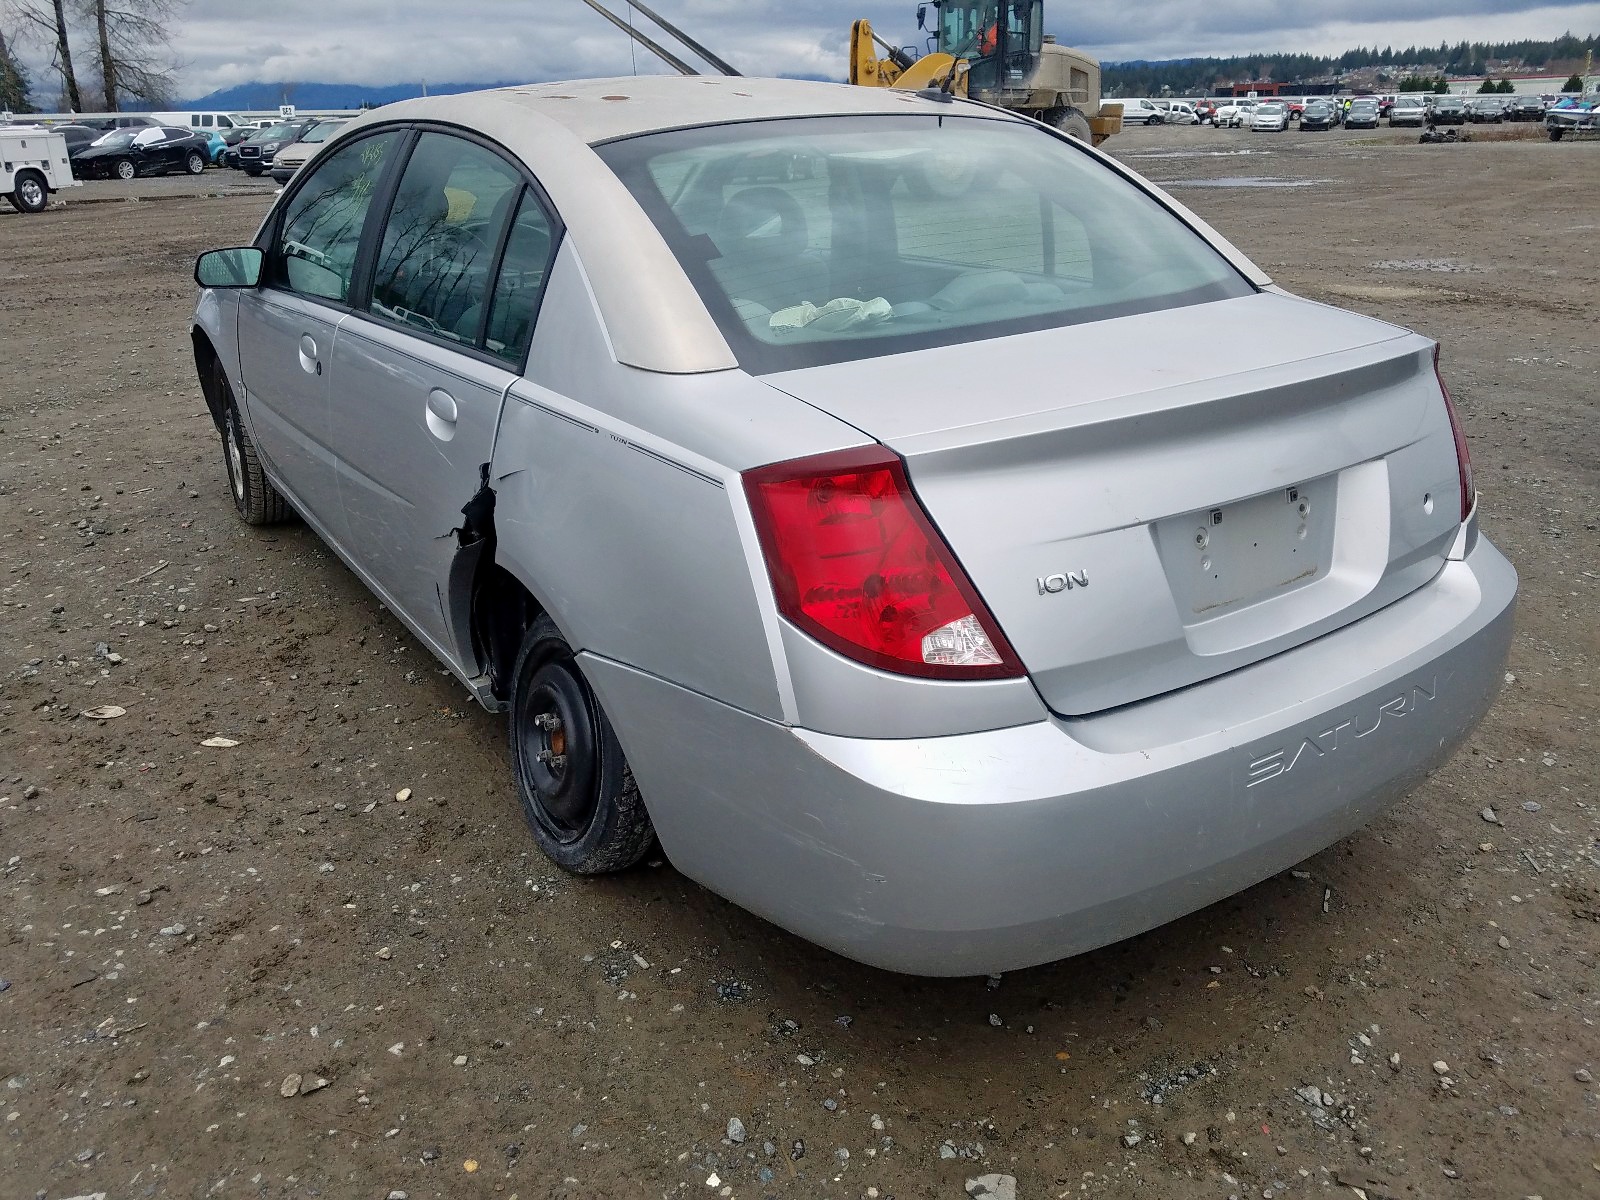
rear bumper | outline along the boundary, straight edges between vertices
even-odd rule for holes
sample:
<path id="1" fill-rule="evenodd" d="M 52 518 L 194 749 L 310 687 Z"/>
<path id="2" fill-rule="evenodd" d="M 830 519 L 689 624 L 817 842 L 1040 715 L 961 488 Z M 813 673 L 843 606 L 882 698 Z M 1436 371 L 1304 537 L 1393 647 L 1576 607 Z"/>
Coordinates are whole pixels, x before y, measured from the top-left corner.
<path id="1" fill-rule="evenodd" d="M 1237 892 L 1332 844 L 1367 822 L 1445 759 L 1487 711 L 1500 682 L 1511 635 L 1516 583 L 1513 567 L 1484 538 L 1419 591 L 1334 634 L 1217 680 L 1089 718 L 1057 719 L 972 735 L 904 740 L 851 739 L 783 727 L 606 660 L 585 655 L 585 669 L 617 727 L 667 852 L 680 871 L 759 915 L 853 959 L 908 974 L 963 975 L 1014 969 L 1070 956 L 1141 932 Z"/>

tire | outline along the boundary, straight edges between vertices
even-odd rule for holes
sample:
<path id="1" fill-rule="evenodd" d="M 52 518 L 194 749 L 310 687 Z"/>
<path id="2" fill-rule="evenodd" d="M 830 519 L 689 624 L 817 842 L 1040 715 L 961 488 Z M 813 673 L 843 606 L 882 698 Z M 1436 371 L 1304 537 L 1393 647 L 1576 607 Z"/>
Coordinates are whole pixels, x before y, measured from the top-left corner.
<path id="1" fill-rule="evenodd" d="M 514 774 L 524 816 L 540 849 L 563 870 L 580 875 L 610 873 L 634 866 L 648 853 L 656 840 L 652 823 L 612 727 L 555 624 L 547 615 L 541 615 L 526 632 L 512 677 L 509 730 Z"/>
<path id="2" fill-rule="evenodd" d="M 1087 145 L 1093 145 L 1093 133 L 1088 119 L 1081 111 L 1071 107 L 1063 107 L 1050 110 L 1046 117 L 1046 122 L 1055 129 Z"/>
<path id="3" fill-rule="evenodd" d="M 186 170 L 191 175 L 199 175 L 203 173 L 206 167 L 206 159 L 197 151 L 190 151 L 185 161 Z"/>
<path id="4" fill-rule="evenodd" d="M 17 175 L 14 181 L 15 187 L 10 196 L 11 202 L 20 212 L 31 214 L 44 211 L 49 202 L 49 188 L 43 177 L 34 171 L 27 171 Z"/>
<path id="5" fill-rule="evenodd" d="M 214 368 L 214 385 L 221 399 L 221 433 L 225 469 L 234 503 L 241 520 L 250 525 L 268 525 L 282 522 L 293 515 L 288 503 L 267 478 L 261 466 L 254 446 L 240 419 L 231 388 L 219 363 Z"/>
<path id="6" fill-rule="evenodd" d="M 114 169 L 116 176 L 125 181 L 134 179 L 137 174 L 137 169 L 134 163 L 128 159 L 120 159 L 115 164 Z"/>
<path id="7" fill-rule="evenodd" d="M 1554 142 L 1561 140 L 1564 130 L 1559 127 L 1549 127 L 1548 131 L 1550 140 Z"/>
<path id="8" fill-rule="evenodd" d="M 259 177 L 263 172 L 263 168 L 259 166 L 247 166 L 243 168 L 246 174 L 252 178 Z"/>

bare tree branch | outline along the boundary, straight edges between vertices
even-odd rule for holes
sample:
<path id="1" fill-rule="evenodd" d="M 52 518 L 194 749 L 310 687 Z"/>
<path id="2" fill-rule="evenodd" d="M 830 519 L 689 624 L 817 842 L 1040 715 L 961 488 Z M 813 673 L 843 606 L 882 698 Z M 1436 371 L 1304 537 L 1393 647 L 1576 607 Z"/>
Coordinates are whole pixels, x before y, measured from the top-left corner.
<path id="1" fill-rule="evenodd" d="M 52 47 L 52 67 L 58 70 L 62 77 L 65 100 L 72 111 L 82 111 L 82 99 L 72 61 L 66 10 L 64 0 L 17 0 L 14 7 L 22 22 L 24 30 L 33 33 Z"/>
<path id="2" fill-rule="evenodd" d="M 184 0 L 76 0 L 81 17 L 93 27 L 96 39 L 96 59 L 106 111 L 118 111 L 124 97 L 140 100 L 153 106 L 170 102 L 177 66 L 171 52 L 171 25 L 182 9 Z"/>

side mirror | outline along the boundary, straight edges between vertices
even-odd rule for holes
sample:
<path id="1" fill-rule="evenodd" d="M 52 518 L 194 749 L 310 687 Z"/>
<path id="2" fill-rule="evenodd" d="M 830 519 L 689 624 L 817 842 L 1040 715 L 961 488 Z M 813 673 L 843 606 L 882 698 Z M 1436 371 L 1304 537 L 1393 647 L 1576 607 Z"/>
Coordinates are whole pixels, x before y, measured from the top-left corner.
<path id="1" fill-rule="evenodd" d="M 214 250 L 200 255 L 195 264 L 194 276 L 196 283 L 205 288 L 254 288 L 260 285 L 264 262 L 264 254 L 260 249 L 251 247 Z"/>
<path id="2" fill-rule="evenodd" d="M 919 30 L 926 30 L 926 26 L 927 4 L 920 4 L 917 9 L 917 26 Z"/>

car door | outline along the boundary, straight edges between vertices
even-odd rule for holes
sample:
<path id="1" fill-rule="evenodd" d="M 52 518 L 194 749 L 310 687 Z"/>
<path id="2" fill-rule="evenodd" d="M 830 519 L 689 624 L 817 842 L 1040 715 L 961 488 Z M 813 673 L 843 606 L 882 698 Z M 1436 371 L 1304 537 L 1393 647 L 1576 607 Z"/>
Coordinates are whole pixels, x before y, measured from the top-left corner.
<path id="1" fill-rule="evenodd" d="M 187 155 L 193 143 L 192 135 L 189 130 L 176 127 L 162 127 L 160 131 L 162 135 L 161 140 L 155 144 L 154 149 L 160 160 L 160 168 L 168 172 L 185 170 Z"/>
<path id="2" fill-rule="evenodd" d="M 368 304 L 341 324 L 335 338 L 329 407 L 339 486 L 354 558 L 382 594 L 441 655 L 466 667 L 471 646 L 459 644 L 451 618 L 452 567 L 462 544 L 463 508 L 481 491 L 507 389 L 520 372 L 551 239 L 551 223 L 520 169 L 486 144 L 442 131 L 423 131 L 400 177 L 376 253 Z M 533 256 L 539 259 L 537 288 L 522 267 Z"/>
<path id="3" fill-rule="evenodd" d="M 136 165 L 136 171 L 141 174 L 159 170 L 161 159 L 158 148 L 163 136 L 160 127 L 150 127 L 135 133 L 130 148 L 130 154 Z"/>
<path id="4" fill-rule="evenodd" d="M 257 447 L 288 499 L 325 537 L 339 542 L 344 530 L 329 444 L 326 367 L 336 328 L 347 312 L 364 230 L 374 196 L 380 190 L 406 134 L 392 129 L 367 135 L 338 148 L 292 190 L 264 230 L 260 244 L 266 253 L 261 288 L 240 293 L 237 324 L 245 418 Z"/>

